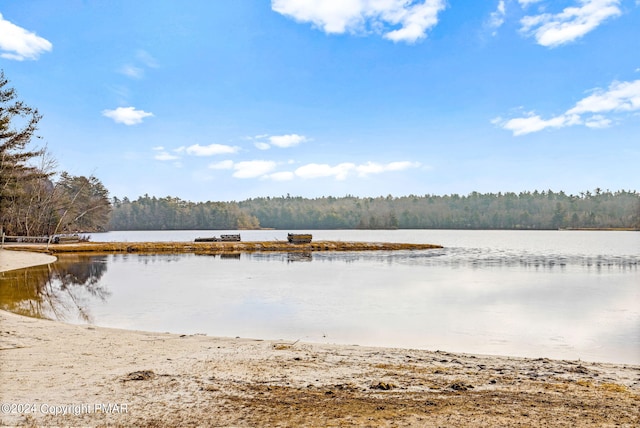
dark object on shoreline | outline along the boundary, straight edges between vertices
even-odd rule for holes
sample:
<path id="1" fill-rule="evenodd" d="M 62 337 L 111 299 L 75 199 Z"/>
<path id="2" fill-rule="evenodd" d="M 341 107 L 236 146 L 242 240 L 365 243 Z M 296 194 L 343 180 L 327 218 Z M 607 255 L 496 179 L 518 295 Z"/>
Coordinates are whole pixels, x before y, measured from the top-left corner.
<path id="1" fill-rule="evenodd" d="M 239 234 L 229 234 L 225 235 L 221 235 L 219 238 L 214 236 L 215 237 L 203 238 L 197 238 L 196 237 L 195 242 L 240 242 L 241 240 L 241 235 Z"/>
<path id="2" fill-rule="evenodd" d="M 311 243 L 312 239 L 312 234 L 298 234 L 288 233 L 288 234 L 287 238 L 289 243 L 297 244 L 306 243 Z"/>
<path id="3" fill-rule="evenodd" d="M 88 242 L 89 240 L 89 236 L 81 236 L 77 234 L 73 234 L 69 235 L 58 235 L 54 237 L 53 242 L 57 244 L 64 243 L 69 243 Z"/>

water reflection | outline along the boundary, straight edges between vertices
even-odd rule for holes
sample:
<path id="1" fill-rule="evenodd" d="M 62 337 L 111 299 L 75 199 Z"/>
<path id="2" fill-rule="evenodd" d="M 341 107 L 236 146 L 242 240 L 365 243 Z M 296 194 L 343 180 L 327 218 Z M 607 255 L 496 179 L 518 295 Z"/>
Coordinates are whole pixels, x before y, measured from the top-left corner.
<path id="1" fill-rule="evenodd" d="M 287 262 L 291 263 L 292 262 L 310 262 L 313 260 L 312 253 L 307 251 L 302 251 L 304 252 L 291 252 L 287 253 Z"/>
<path id="2" fill-rule="evenodd" d="M 440 250 L 418 251 L 250 253 L 222 255 L 155 255 L 127 254 L 98 257 L 62 257 L 53 265 L 0 274 L 0 307 L 27 315 L 81 322 L 93 321 L 102 326 L 130 329 L 248 337 L 449 350 L 465 352 L 639 363 L 640 359 L 640 301 L 639 274 L 640 254 L 599 254 L 593 250 L 585 254 L 572 251 L 550 252 L 507 249 L 496 246 L 492 249 L 452 247 Z"/>
<path id="3" fill-rule="evenodd" d="M 220 254 L 220 258 L 222 259 L 231 260 L 240 260 L 241 256 L 241 254 L 239 253 L 228 253 L 226 254 Z"/>
<path id="4" fill-rule="evenodd" d="M 245 258 L 257 261 L 307 261 L 344 263 L 367 262 L 386 263 L 392 265 L 434 266 L 460 268 L 482 268 L 513 267 L 530 268 L 548 270 L 563 270 L 569 267 L 575 267 L 599 270 L 606 269 L 632 270 L 637 271 L 640 264 L 640 256 L 628 255 L 621 256 L 601 254 L 597 255 L 565 254 L 541 254 L 532 252 L 514 251 L 505 251 L 497 249 L 470 248 L 445 248 L 441 249 L 412 251 L 408 250 L 361 252 L 328 252 L 262 253 L 243 254 Z"/>
<path id="5" fill-rule="evenodd" d="M 90 309 L 91 300 L 105 301 L 111 294 L 100 281 L 107 270 L 107 257 L 73 256 L 62 256 L 54 264 L 23 269 L 0 273 L 0 308 L 20 314 L 32 317 L 70 321 L 79 320 L 85 322 L 93 322 Z"/>

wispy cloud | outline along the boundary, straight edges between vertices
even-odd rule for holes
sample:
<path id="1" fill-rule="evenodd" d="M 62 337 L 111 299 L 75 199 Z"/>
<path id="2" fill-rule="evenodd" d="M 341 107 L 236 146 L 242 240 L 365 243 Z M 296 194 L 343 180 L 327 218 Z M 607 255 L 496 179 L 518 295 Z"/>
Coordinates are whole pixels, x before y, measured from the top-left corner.
<path id="1" fill-rule="evenodd" d="M 601 115 L 594 115 L 586 120 L 584 125 L 590 128 L 606 128 L 611 126 L 612 122 L 612 120 L 605 117 Z"/>
<path id="2" fill-rule="evenodd" d="M 271 136 L 266 134 L 253 137 L 249 137 L 250 140 L 254 140 L 254 146 L 260 150 L 267 150 L 274 146 L 281 148 L 291 148 L 309 140 L 306 136 L 295 134 L 290 134 Z"/>
<path id="3" fill-rule="evenodd" d="M 256 142 L 255 141 L 254 146 L 260 150 L 267 150 L 271 148 L 271 145 L 267 143 L 263 142 Z"/>
<path id="4" fill-rule="evenodd" d="M 134 79 L 140 79 L 144 77 L 145 73 L 145 69 L 150 68 L 158 68 L 158 63 L 152 55 L 147 52 L 143 50 L 138 50 L 136 53 L 136 57 L 133 63 L 128 63 L 122 66 L 118 70 L 118 72 L 124 75 Z"/>
<path id="5" fill-rule="evenodd" d="M 505 2 L 504 0 L 500 0 L 495 11 L 490 14 L 489 20 L 486 25 L 494 31 L 492 33 L 493 35 L 497 34 L 497 29 L 503 25 L 505 21 L 506 9 Z"/>
<path id="6" fill-rule="evenodd" d="M 278 0 L 272 0 L 272 9 L 276 12 L 302 22 L 309 22 L 329 34 L 356 33 L 363 33 L 369 31 L 381 32 L 384 37 L 395 42 L 404 42 L 413 43 L 425 37 L 427 31 L 438 24 L 438 13 L 446 8 L 446 0 L 428 0 L 418 1 L 396 0 L 326 0 L 322 1 Z"/>
<path id="7" fill-rule="evenodd" d="M 412 168 L 416 168 L 420 166 L 419 162 L 401 161 L 383 164 L 372 162 L 368 162 L 364 164 L 357 165 L 353 163 L 341 163 L 333 166 L 326 164 L 321 164 L 311 163 L 297 168 L 294 172 L 296 176 L 305 179 L 309 179 L 327 177 L 332 177 L 338 180 L 345 180 L 351 173 L 355 173 L 361 177 L 366 177 L 370 175 L 394 171 L 400 171 Z"/>
<path id="8" fill-rule="evenodd" d="M 42 53 L 51 51 L 53 46 L 51 42 L 23 28 L 18 26 L 3 18 L 2 14 L 0 14 L 0 52 L 0 57 L 7 59 L 21 61 L 26 60 L 37 60 Z"/>
<path id="9" fill-rule="evenodd" d="M 296 175 L 292 172 L 288 171 L 283 171 L 285 172 L 278 172 L 270 174 L 265 178 L 267 178 L 274 181 L 289 181 L 294 179 Z"/>
<path id="10" fill-rule="evenodd" d="M 335 165 L 311 163 L 300 166 L 293 171 L 276 171 L 281 162 L 266 160 L 256 160 L 237 162 L 230 160 L 211 163 L 207 168 L 215 170 L 233 170 L 233 177 L 242 179 L 255 178 L 277 181 L 289 181 L 296 178 L 307 179 L 330 178 L 341 181 L 346 179 L 350 176 L 367 177 L 371 175 L 417 168 L 421 166 L 420 162 L 401 161 L 384 164 L 369 162 L 359 165 L 349 162 L 340 163 Z"/>
<path id="11" fill-rule="evenodd" d="M 523 7 L 527 7 L 531 4 L 533 4 L 541 2 L 543 0 L 518 0 L 518 3 Z"/>
<path id="12" fill-rule="evenodd" d="M 175 155 L 173 155 L 165 151 L 161 151 L 154 156 L 154 159 L 161 161 L 169 161 L 176 160 L 180 159 L 180 157 Z"/>
<path id="13" fill-rule="evenodd" d="M 124 75 L 135 79 L 139 79 L 143 77 L 144 75 L 144 71 L 142 68 L 134 66 L 135 65 L 126 64 L 119 69 L 119 72 Z"/>
<path id="14" fill-rule="evenodd" d="M 526 114 L 525 116 L 506 120 L 499 117 L 491 122 L 512 132 L 514 136 L 523 135 L 543 130 L 549 128 L 561 128 L 576 125 L 582 125 L 592 128 L 602 128 L 610 126 L 613 122 L 612 118 L 604 115 L 612 115 L 619 113 L 640 111 L 640 80 L 625 82 L 613 82 L 608 89 L 596 89 L 588 96 L 579 101 L 564 113 L 549 119 L 544 119 L 539 115 L 532 112 Z"/>
<path id="15" fill-rule="evenodd" d="M 543 119 L 538 115 L 532 112 L 528 112 L 524 117 L 515 118 L 507 120 L 503 120 L 502 118 L 496 118 L 491 122 L 507 130 L 512 131 L 514 136 L 518 136 L 540 131 L 547 128 L 561 128 L 570 125 L 579 123 L 577 117 L 568 117 L 564 115 L 557 116 L 550 119 Z"/>
<path id="16" fill-rule="evenodd" d="M 157 146 L 152 148 L 152 150 L 157 153 L 154 155 L 154 159 L 160 161 L 164 162 L 169 161 L 176 161 L 180 160 L 180 156 L 175 155 L 170 153 L 162 146 Z M 180 167 L 183 165 L 179 162 L 174 162 L 175 167 Z"/>
<path id="17" fill-rule="evenodd" d="M 235 171 L 232 175 L 237 178 L 255 178 L 264 176 L 275 169 L 277 165 L 275 161 L 256 160 L 251 161 L 246 161 L 235 163 L 233 167 Z"/>
<path id="18" fill-rule="evenodd" d="M 343 163 L 333 166 L 326 164 L 320 164 L 312 163 L 300 167 L 295 170 L 295 175 L 304 179 L 327 177 L 333 177 L 338 180 L 342 180 L 346 179 L 350 171 L 355 170 L 356 165 L 352 163 Z"/>
<path id="19" fill-rule="evenodd" d="M 231 154 L 239 152 L 239 147 L 226 145 L 216 144 L 212 144 L 204 146 L 197 144 L 186 147 L 181 147 L 175 150 L 181 152 L 185 152 L 189 155 L 199 156 L 204 157 L 217 155 L 224 154 Z"/>
<path id="20" fill-rule="evenodd" d="M 159 66 L 158 61 L 148 52 L 144 50 L 138 50 L 136 54 L 136 59 L 140 62 L 145 66 L 149 68 L 158 68 Z"/>
<path id="21" fill-rule="evenodd" d="M 102 115 L 109 118 L 113 119 L 117 123 L 121 123 L 129 126 L 141 123 L 145 117 L 153 117 L 153 114 L 142 110 L 137 110 L 133 107 L 119 107 L 113 110 L 103 110 Z"/>
<path id="22" fill-rule="evenodd" d="M 296 146 L 301 143 L 307 141 L 307 137 L 295 134 L 289 134 L 287 135 L 273 136 L 269 137 L 269 140 L 272 145 L 282 148 L 286 148 Z"/>
<path id="23" fill-rule="evenodd" d="M 621 111 L 631 111 L 640 110 L 640 80 L 628 82 L 614 82 L 609 86 L 608 90 L 598 89 L 594 90 L 593 94 L 581 100 L 571 109 L 566 113 L 571 114 L 598 113 Z"/>
<path id="24" fill-rule="evenodd" d="M 222 161 L 213 163 L 208 166 L 209 169 L 220 170 L 228 170 L 233 168 L 234 164 L 235 163 L 231 160 L 226 160 Z"/>
<path id="25" fill-rule="evenodd" d="M 544 13 L 537 15 L 525 16 L 521 21 L 521 32 L 528 36 L 533 36 L 540 45 L 548 47 L 555 47 L 575 41 L 595 29 L 608 19 L 620 15 L 619 0 L 578 0 L 578 6 L 565 8 L 562 12 L 556 14 Z M 519 0 L 519 3 L 524 6 L 535 2 Z"/>
<path id="26" fill-rule="evenodd" d="M 421 164 L 418 162 L 402 161 L 397 162 L 393 162 L 385 164 L 376 163 L 372 162 L 368 162 L 362 165 L 358 165 L 356 168 L 357 173 L 361 176 L 368 176 L 368 175 L 394 171 L 400 171 L 419 167 Z"/>

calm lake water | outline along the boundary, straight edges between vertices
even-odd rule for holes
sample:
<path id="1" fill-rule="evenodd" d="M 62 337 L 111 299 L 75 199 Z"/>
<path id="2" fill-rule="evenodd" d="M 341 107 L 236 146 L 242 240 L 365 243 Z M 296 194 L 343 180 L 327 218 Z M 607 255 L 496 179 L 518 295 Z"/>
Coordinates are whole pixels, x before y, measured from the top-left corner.
<path id="1" fill-rule="evenodd" d="M 424 251 L 295 254 L 264 253 L 223 256 L 159 255 L 66 256 L 48 267 L 31 268 L 0 275 L 0 307 L 29 315 L 111 327 L 192 334 L 205 333 L 209 335 L 446 350 L 461 352 L 600 361 L 640 364 L 640 232 L 392 230 L 378 231 L 342 231 L 310 231 L 316 240 L 423 242 L 445 245 L 445 249 Z M 197 237 L 239 232 L 235 231 L 149 231 L 93 234 L 92 241 L 191 241 Z M 286 231 L 240 231 L 243 241 L 286 239 Z"/>

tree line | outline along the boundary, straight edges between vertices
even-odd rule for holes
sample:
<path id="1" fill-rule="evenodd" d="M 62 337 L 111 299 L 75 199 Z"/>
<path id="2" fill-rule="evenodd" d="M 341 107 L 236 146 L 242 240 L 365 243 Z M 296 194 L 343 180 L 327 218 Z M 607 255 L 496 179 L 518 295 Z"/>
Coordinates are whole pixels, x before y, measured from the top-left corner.
<path id="1" fill-rule="evenodd" d="M 41 117 L 38 111 L 19 100 L 15 89 L 9 86 L 9 81 L 5 77 L 4 72 L 0 71 L 0 226 L 5 234 L 11 236 L 51 236 L 55 234 L 81 231 L 86 232 L 105 230 L 109 219 L 111 208 L 108 191 L 96 177 L 72 176 L 66 172 L 57 170 L 57 163 L 46 149 L 32 146 L 39 137 L 35 134 Z"/>
<path id="2" fill-rule="evenodd" d="M 365 197 L 356 196 L 308 198 L 286 196 L 254 198 L 238 202 L 190 202 L 174 197 L 157 198 L 145 195 L 136 200 L 109 198 L 108 191 L 96 177 L 74 176 L 57 169 L 57 164 L 45 148 L 33 147 L 40 115 L 38 111 L 19 100 L 15 91 L 0 70 L 0 226 L 6 235 L 31 236 L 49 236 L 60 233 L 115 230 L 242 229 L 272 228 L 283 229 L 532 229 L 587 228 L 640 229 L 640 194 L 630 190 L 613 191 L 598 189 L 574 195 L 551 191 L 511 193 L 472 193 L 468 195 L 424 195 Z"/>
<path id="3" fill-rule="evenodd" d="M 110 218 L 109 226 L 110 230 L 182 230 L 215 229 L 256 229 L 260 227 L 259 220 L 245 210 L 240 209 L 239 205 L 234 202 L 213 202 L 197 203 L 185 201 L 179 198 L 173 197 L 158 198 L 145 195 L 131 202 L 128 198 L 119 199 L 115 196 L 112 200 L 113 211 Z"/>
<path id="4" fill-rule="evenodd" d="M 294 229 L 518 229 L 526 230 L 570 228 L 585 228 L 640 229 L 640 194 L 635 191 L 614 191 L 597 189 L 570 196 L 563 192 L 541 191 L 514 193 L 472 193 L 468 195 L 412 195 L 400 197 L 357 197 L 353 196 L 309 198 L 287 196 L 254 198 L 238 202 L 189 202 L 173 197 L 157 198 L 146 195 L 133 201 L 113 198 L 113 211 L 109 225 L 112 230 L 179 229 L 246 229 L 261 228 Z"/>

